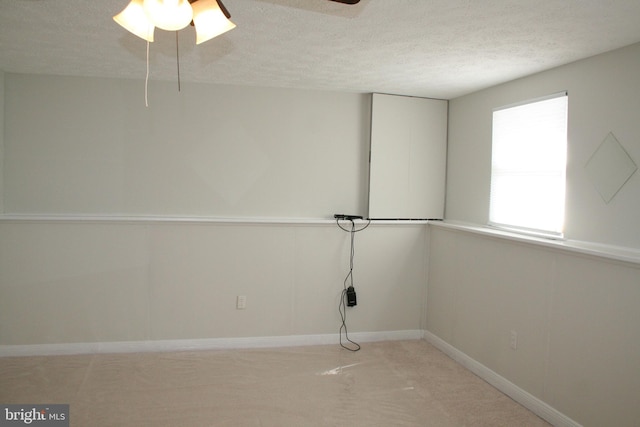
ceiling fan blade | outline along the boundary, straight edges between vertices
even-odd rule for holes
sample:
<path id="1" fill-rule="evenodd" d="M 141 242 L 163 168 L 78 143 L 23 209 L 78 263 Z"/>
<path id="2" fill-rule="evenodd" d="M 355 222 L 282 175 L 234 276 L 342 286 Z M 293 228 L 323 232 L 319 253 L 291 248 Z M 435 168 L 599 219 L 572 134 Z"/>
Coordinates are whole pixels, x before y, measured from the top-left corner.
<path id="1" fill-rule="evenodd" d="M 356 4 L 361 0 L 329 0 L 332 1 L 345 4 L 352 5 Z"/>
<path id="2" fill-rule="evenodd" d="M 229 19 L 231 18 L 231 16 L 229 12 L 222 2 L 222 0 L 216 0 L 221 10 L 225 16 Z"/>
<path id="3" fill-rule="evenodd" d="M 222 0 L 216 0 L 216 2 L 227 19 L 230 19 L 231 17 L 230 13 L 222 2 Z M 190 4 L 192 4 L 199 0 L 188 0 Z M 193 24 L 193 20 L 191 24 L 192 26 Z"/>

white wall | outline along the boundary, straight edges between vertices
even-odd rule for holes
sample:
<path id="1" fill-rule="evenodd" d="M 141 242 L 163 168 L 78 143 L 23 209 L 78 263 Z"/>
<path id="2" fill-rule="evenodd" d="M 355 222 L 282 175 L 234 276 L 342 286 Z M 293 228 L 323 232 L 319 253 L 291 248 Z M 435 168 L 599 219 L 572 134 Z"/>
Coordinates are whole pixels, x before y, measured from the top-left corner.
<path id="1" fill-rule="evenodd" d="M 430 260 L 427 297 L 427 330 L 475 360 L 559 411 L 584 426 L 636 426 L 640 415 L 637 399 L 640 386 L 640 265 L 620 263 L 602 258 L 575 254 L 463 231 L 432 227 L 430 231 Z M 510 349 L 510 335 L 512 330 L 517 332 L 517 350 Z"/>
<path id="2" fill-rule="evenodd" d="M 366 214 L 370 115 L 370 96 L 359 94 L 188 84 L 178 94 L 174 83 L 151 82 L 149 89 L 150 108 L 144 108 L 143 81 L 5 74 L 5 219 L 0 218 L 0 345 L 15 345 L 337 334 L 340 326 L 338 303 L 349 264 L 349 236 L 330 221 L 318 221 L 338 213 Z M 348 310 L 349 332 L 411 331 L 424 328 L 426 233 L 425 225 L 373 225 L 356 236 L 355 282 L 359 306 Z M 235 310 L 236 295 L 247 295 L 247 310 Z M 120 215 L 157 217 L 153 219 L 123 219 Z M 18 214 L 41 215 L 40 219 L 20 219 Z M 94 219 L 69 219 L 81 215 L 107 217 Z M 211 217 L 245 221 L 210 221 Z"/>
<path id="3" fill-rule="evenodd" d="M 609 132 L 613 132 L 635 162 L 640 165 L 640 122 L 637 115 L 640 110 L 640 44 L 631 46 L 456 99 L 450 101 L 446 218 L 481 224 L 487 224 L 489 208 L 492 108 L 565 90 L 569 93 L 568 155 L 565 236 L 570 239 L 636 248 L 640 248 L 640 228 L 637 223 L 640 216 L 640 173 L 636 172 L 609 204 L 604 202 L 589 179 L 584 168 L 590 157 Z"/>
<path id="4" fill-rule="evenodd" d="M 13 345 L 222 338 L 325 334 L 337 334 L 340 326 L 338 307 L 344 279 L 349 269 L 349 234 L 330 224 L 309 225 L 146 222 L 36 221 L 1 221 L 0 226 L 0 345 Z M 354 276 L 359 305 L 348 310 L 349 332 L 403 331 L 421 329 L 426 275 L 426 229 L 424 225 L 374 225 L 357 234 Z M 247 295 L 247 309 L 236 310 L 236 295 Z"/>
<path id="5" fill-rule="evenodd" d="M 639 263 L 625 263 L 595 256 L 588 256 L 535 244 L 519 243 L 492 235 L 433 226 L 430 231 L 430 259 L 427 296 L 427 330 L 486 367 L 585 426 L 635 426 L 640 418 L 637 396 L 640 391 L 640 269 Z M 483 225 L 488 220 L 491 158 L 491 132 L 492 108 L 564 90 L 569 91 L 569 150 L 567 171 L 566 238 L 640 249 L 640 174 L 636 173 L 609 204 L 605 204 L 585 173 L 584 165 L 609 132 L 613 132 L 636 163 L 640 163 L 640 44 L 588 59 L 450 101 L 446 218 Z M 517 351 L 510 348 L 509 340 L 512 329 L 518 333 Z"/>
<path id="6" fill-rule="evenodd" d="M 4 105 L 5 101 L 4 90 L 4 72 L 0 70 L 0 214 L 4 213 L 4 196 L 3 198 L 4 190 L 4 184 L 3 186 L 4 178 Z"/>
<path id="7" fill-rule="evenodd" d="M 173 82 L 151 82 L 149 86 L 149 109 L 144 106 L 144 81 L 25 75 L 7 73 L 5 99 L 5 213 L 54 214 L 118 214 L 239 217 L 330 218 L 336 212 L 366 214 L 370 107 L 370 95 L 327 92 L 189 84 L 183 84 L 181 93 Z"/>

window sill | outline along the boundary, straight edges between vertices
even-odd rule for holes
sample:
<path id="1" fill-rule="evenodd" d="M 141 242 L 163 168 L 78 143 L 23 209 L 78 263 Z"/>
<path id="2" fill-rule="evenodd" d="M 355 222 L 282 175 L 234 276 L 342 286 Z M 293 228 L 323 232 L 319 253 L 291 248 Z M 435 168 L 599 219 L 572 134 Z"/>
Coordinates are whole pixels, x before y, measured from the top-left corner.
<path id="1" fill-rule="evenodd" d="M 637 267 L 640 267 L 640 250 L 631 248 L 587 242 L 567 239 L 565 240 L 537 237 L 499 229 L 461 222 L 451 221 L 428 222 L 430 226 L 438 227 L 481 235 L 544 247 L 570 253 L 590 256 L 620 262 L 632 264 Z"/>

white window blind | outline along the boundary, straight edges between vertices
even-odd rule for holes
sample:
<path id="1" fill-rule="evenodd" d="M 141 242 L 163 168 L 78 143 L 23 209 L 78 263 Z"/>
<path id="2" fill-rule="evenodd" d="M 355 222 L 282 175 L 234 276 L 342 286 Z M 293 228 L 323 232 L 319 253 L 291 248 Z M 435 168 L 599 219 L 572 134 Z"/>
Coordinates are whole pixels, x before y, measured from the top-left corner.
<path id="1" fill-rule="evenodd" d="M 567 133 L 568 95 L 564 92 L 541 99 L 513 106 L 502 107 L 493 111 L 492 171 L 489 221 L 491 225 L 515 228 L 555 235 L 562 235 L 564 221 Z"/>

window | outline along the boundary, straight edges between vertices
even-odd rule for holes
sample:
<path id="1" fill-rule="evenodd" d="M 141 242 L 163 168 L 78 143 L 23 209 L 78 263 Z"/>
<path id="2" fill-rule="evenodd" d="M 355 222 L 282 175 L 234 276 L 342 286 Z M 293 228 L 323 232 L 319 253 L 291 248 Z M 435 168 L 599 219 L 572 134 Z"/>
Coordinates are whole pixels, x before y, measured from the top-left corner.
<path id="1" fill-rule="evenodd" d="M 562 235 L 564 221 L 568 96 L 564 92 L 525 103 L 498 108 L 493 113 L 492 167 L 489 223 L 491 225 L 541 233 L 549 235 Z"/>

